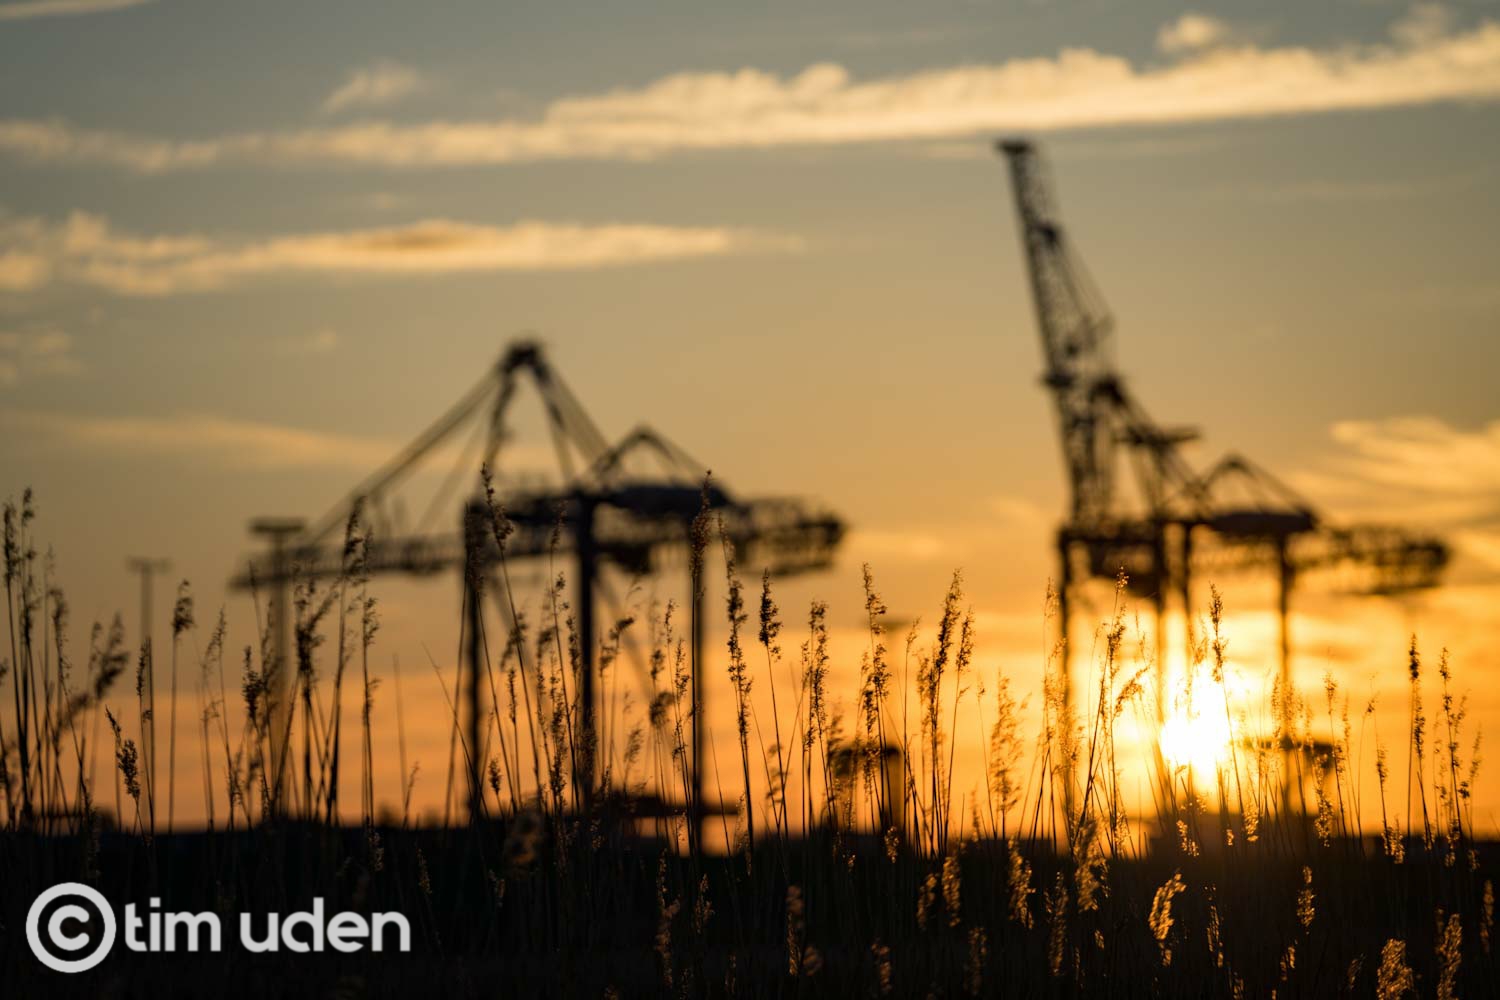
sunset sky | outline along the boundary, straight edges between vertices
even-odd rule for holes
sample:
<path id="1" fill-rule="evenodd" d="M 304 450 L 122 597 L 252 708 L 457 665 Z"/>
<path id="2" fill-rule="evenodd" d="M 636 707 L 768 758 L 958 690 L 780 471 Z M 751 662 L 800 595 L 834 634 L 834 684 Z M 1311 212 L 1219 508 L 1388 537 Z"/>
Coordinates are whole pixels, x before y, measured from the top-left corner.
<path id="1" fill-rule="evenodd" d="M 1037 687 L 1052 531 L 1065 506 L 1063 477 L 1006 173 L 991 144 L 1001 134 L 1034 136 L 1052 164 L 1063 219 L 1117 316 L 1118 365 L 1156 418 L 1204 428 L 1195 463 L 1235 449 L 1271 468 L 1338 519 L 1393 521 L 1443 533 L 1456 547 L 1448 588 L 1399 605 L 1330 597 L 1310 580 L 1296 625 L 1300 679 L 1314 687 L 1326 667 L 1352 688 L 1356 709 L 1378 688 L 1394 740 L 1403 721 L 1405 636 L 1415 629 L 1432 658 L 1446 644 L 1481 725 L 1500 723 L 1492 682 L 1500 641 L 1500 278 L 1500 6 L 1487 2 L 1407 5 L 1370 0 L 1182 6 L 1117 0 L 739 5 L 320 1 L 2 0 L 0 33 L 0 493 L 34 487 L 82 648 L 90 620 L 139 613 L 127 555 L 171 558 L 156 601 L 165 615 L 175 578 L 191 579 L 203 619 L 229 600 L 234 649 L 252 640 L 249 601 L 225 588 L 251 546 L 244 525 L 255 515 L 318 516 L 464 393 L 516 335 L 535 336 L 608 436 L 648 422 L 705 462 L 732 491 L 816 497 L 852 526 L 834 571 L 787 585 L 783 605 L 795 621 L 812 594 L 828 599 L 835 628 L 858 628 L 860 563 L 870 562 L 894 618 L 934 620 L 951 569 L 961 566 L 981 630 L 981 660 Z M 414 697 L 443 717 L 423 646 L 449 666 L 457 638 L 457 582 L 383 582 L 382 665 L 399 656 Z M 1262 679 L 1272 645 L 1269 586 L 1226 581 L 1243 674 Z M 439 796 L 445 729 L 431 738 L 427 794 Z M 1479 822 L 1500 817 L 1500 778 L 1490 769 Z M 838 673 L 851 700 L 858 653 Z"/>

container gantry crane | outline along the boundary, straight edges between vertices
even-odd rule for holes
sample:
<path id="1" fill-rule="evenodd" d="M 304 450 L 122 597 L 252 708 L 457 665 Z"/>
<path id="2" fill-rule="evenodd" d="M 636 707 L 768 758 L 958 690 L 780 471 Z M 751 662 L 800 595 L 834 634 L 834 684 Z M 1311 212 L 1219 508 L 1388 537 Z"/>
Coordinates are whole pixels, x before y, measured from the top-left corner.
<path id="1" fill-rule="evenodd" d="M 1278 594 L 1280 681 L 1284 693 L 1290 690 L 1290 598 L 1296 578 L 1312 570 L 1340 566 L 1356 578 L 1345 590 L 1369 594 L 1395 594 L 1436 585 L 1448 560 L 1449 548 L 1439 539 L 1381 525 L 1343 526 L 1330 523 L 1308 503 L 1267 471 L 1239 456 L 1229 455 L 1200 475 L 1182 456 L 1181 446 L 1197 437 L 1195 431 L 1158 426 L 1128 391 L 1111 358 L 1109 337 L 1114 321 L 1058 221 L 1044 164 L 1034 144 L 1021 138 L 996 144 L 1008 162 L 1045 363 L 1043 381 L 1054 398 L 1069 489 L 1068 511 L 1055 536 L 1059 562 L 1059 611 L 1064 675 L 1067 671 L 1070 596 L 1080 579 L 1127 577 L 1130 590 L 1153 601 L 1156 617 L 1157 712 L 1160 719 L 1165 700 L 1161 684 L 1165 650 L 1163 622 L 1169 594 L 1177 593 L 1190 630 L 1192 618 L 1192 580 L 1199 572 L 1273 568 Z M 1132 466 L 1137 503 L 1132 509 L 1117 472 L 1122 463 Z M 1282 697 L 1283 711 L 1290 711 L 1290 698 Z"/>
<path id="2" fill-rule="evenodd" d="M 357 506 L 373 528 L 364 567 L 368 573 L 425 576 L 457 570 L 465 576 L 463 694 L 471 817 L 482 816 L 482 761 L 477 751 L 485 723 L 484 653 L 480 642 L 483 588 L 474 581 L 475 567 L 489 574 L 501 561 L 568 555 L 573 561 L 578 663 L 579 745 L 594 747 L 597 604 L 606 564 L 638 576 L 657 571 L 686 546 L 692 521 L 706 507 L 744 560 L 785 576 L 828 567 L 845 530 L 838 516 L 790 497 L 740 499 L 707 478 L 707 469 L 655 431 L 640 427 L 611 446 L 533 341 L 515 342 L 478 384 L 405 449 L 359 485 L 310 528 L 290 519 L 261 519 L 251 529 L 271 540 L 270 550 L 254 558 L 233 585 L 270 589 L 274 667 L 280 681 L 269 686 L 274 711 L 286 712 L 288 592 L 294 581 L 334 578 L 344 571 L 346 557 L 339 534 Z M 510 407 L 523 375 L 530 378 L 542 402 L 563 486 L 554 490 L 507 488 L 505 453 Z M 709 805 L 703 801 L 703 618 L 700 587 L 693 597 L 691 801 L 683 804 L 693 838 Z M 423 463 L 463 436 L 464 428 L 477 423 L 443 487 L 418 525 L 405 525 L 394 504 L 398 490 Z M 502 552 L 494 539 L 480 481 L 481 467 L 494 469 L 511 532 Z M 593 755 L 581 752 L 572 760 L 575 805 L 586 808 L 601 791 Z M 464 506 L 459 531 L 446 530 L 434 519 L 444 511 L 443 496 L 466 482 L 473 491 Z"/>

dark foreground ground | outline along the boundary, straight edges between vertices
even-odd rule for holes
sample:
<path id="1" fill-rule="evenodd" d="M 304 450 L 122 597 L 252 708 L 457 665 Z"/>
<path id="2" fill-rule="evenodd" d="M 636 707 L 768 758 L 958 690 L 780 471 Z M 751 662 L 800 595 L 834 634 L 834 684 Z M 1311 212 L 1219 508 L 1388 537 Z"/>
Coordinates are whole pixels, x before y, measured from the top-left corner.
<path id="1" fill-rule="evenodd" d="M 1415 842 L 1400 865 L 1355 842 L 1256 849 L 1077 864 L 1039 845 L 973 841 L 949 859 L 926 859 L 873 842 L 822 838 L 760 848 L 752 858 L 682 858 L 646 840 L 617 838 L 576 826 L 563 839 L 530 823 L 501 828 L 366 831 L 270 825 L 247 833 L 142 838 L 114 832 L 88 838 L 0 836 L 0 997 L 379 996 L 1248 996 L 1375 996 L 1381 984 L 1403 995 L 1500 996 L 1493 950 L 1493 882 L 1500 853 L 1492 843 L 1427 853 Z M 35 959 L 24 935 L 28 910 L 40 891 L 65 880 L 94 885 L 120 912 L 126 904 L 222 914 L 223 951 L 217 954 L 136 954 L 119 940 L 101 965 L 75 976 L 49 971 Z M 413 928 L 410 953 L 250 954 L 238 944 L 238 914 L 302 911 L 322 896 L 327 911 L 400 911 Z"/>

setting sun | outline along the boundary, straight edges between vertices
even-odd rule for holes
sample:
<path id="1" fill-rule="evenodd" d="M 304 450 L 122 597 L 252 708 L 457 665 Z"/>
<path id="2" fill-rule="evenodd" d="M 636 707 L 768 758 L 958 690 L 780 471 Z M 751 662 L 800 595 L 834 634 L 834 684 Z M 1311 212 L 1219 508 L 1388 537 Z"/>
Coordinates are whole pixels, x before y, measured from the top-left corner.
<path id="1" fill-rule="evenodd" d="M 1200 776 L 1212 775 L 1217 767 L 1228 762 L 1231 735 L 1227 721 L 1222 712 L 1199 710 L 1178 710 L 1163 725 L 1160 742 L 1164 757 L 1173 770 L 1188 768 Z"/>

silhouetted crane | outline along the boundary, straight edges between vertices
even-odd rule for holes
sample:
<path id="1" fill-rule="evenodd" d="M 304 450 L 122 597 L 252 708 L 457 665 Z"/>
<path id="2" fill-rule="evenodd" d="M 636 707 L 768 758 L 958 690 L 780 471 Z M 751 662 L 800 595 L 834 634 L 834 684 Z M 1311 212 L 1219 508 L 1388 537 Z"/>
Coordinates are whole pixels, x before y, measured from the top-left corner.
<path id="1" fill-rule="evenodd" d="M 596 621 L 600 568 L 607 563 L 637 576 L 656 571 L 687 544 L 691 522 L 706 507 L 747 564 L 757 563 L 782 576 L 827 567 L 845 529 L 839 517 L 790 498 L 739 499 L 707 477 L 707 468 L 650 428 L 639 428 L 611 446 L 533 341 L 515 342 L 480 383 L 397 456 L 365 480 L 308 530 L 284 520 L 257 522 L 251 528 L 272 539 L 272 548 L 233 583 L 270 587 L 283 620 L 271 627 L 285 633 L 285 592 L 293 580 L 336 577 L 346 561 L 339 535 L 357 504 L 373 528 L 366 563 L 368 572 L 424 576 L 457 569 L 465 575 L 465 706 L 471 816 L 482 815 L 480 736 L 485 724 L 480 590 L 471 579 L 476 566 L 487 573 L 503 557 L 490 529 L 489 509 L 479 489 L 480 468 L 493 468 L 511 531 L 503 546 L 506 561 L 572 554 L 578 648 L 580 746 L 594 746 Z M 504 476 L 508 413 L 522 375 L 529 376 L 542 400 L 563 486 L 549 492 L 508 487 Z M 478 421 L 467 447 L 461 450 L 447 481 L 417 526 L 406 525 L 395 509 L 395 493 L 421 463 L 461 436 L 464 426 Z M 686 803 L 693 838 L 707 807 L 702 798 L 703 618 L 700 589 L 693 594 L 691 802 Z M 466 482 L 472 490 L 456 534 L 435 522 L 453 488 Z M 590 753 L 573 759 L 576 803 L 587 806 L 595 794 L 597 778 Z"/>
<path id="2" fill-rule="evenodd" d="M 1041 158 L 1029 140 L 1005 140 L 997 148 L 1008 160 L 1046 365 L 1043 380 L 1055 400 L 1070 491 L 1069 511 L 1057 534 L 1060 621 L 1065 676 L 1070 595 L 1076 578 L 1114 578 L 1123 571 L 1131 590 L 1152 600 L 1156 614 L 1157 716 L 1163 712 L 1164 615 L 1169 594 L 1176 590 L 1191 629 L 1193 575 L 1202 568 L 1235 569 L 1273 567 L 1277 576 L 1281 691 L 1290 691 L 1289 599 L 1297 575 L 1312 569 L 1342 565 L 1365 577 L 1352 591 L 1389 594 L 1435 585 L 1448 560 L 1445 543 L 1384 526 L 1332 526 L 1285 484 L 1242 457 L 1230 455 L 1200 476 L 1182 456 L 1180 446 L 1198 436 L 1194 430 L 1160 428 L 1126 389 L 1108 351 L 1113 318 L 1058 222 Z M 1131 509 L 1116 470 L 1123 460 L 1132 465 L 1138 503 Z"/>

